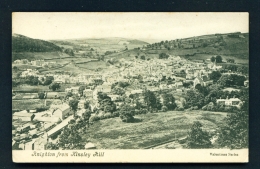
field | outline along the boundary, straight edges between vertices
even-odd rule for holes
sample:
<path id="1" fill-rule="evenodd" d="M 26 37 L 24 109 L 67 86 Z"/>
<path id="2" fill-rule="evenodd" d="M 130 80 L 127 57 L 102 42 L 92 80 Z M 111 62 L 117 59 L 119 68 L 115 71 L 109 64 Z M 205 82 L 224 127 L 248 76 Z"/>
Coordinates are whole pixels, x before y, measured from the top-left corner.
<path id="1" fill-rule="evenodd" d="M 98 121 L 93 124 L 89 129 L 89 133 L 82 137 L 86 142 L 89 141 L 93 142 L 97 147 L 99 149 L 140 149 L 170 140 L 175 138 L 179 138 L 187 136 L 187 133 L 191 125 L 194 121 L 200 121 L 203 125 L 203 129 L 210 131 L 214 131 L 218 125 L 222 125 L 223 119 L 227 113 L 211 112 L 203 111 L 181 112 L 171 111 L 173 112 L 159 113 L 149 113 L 145 115 L 135 115 L 136 123 L 123 123 L 119 117 L 115 118 Z"/>
<path id="2" fill-rule="evenodd" d="M 94 62 L 83 63 L 81 64 L 77 64 L 77 67 L 84 69 L 88 69 L 93 70 L 100 68 L 103 69 L 107 68 L 106 63 L 103 61 L 96 61 Z"/>
<path id="3" fill-rule="evenodd" d="M 49 86 L 41 86 L 43 85 L 36 86 L 24 85 L 20 85 L 16 87 L 14 87 L 12 88 L 14 92 L 17 91 L 21 92 L 36 93 L 46 91 L 50 91 Z"/>
<path id="4" fill-rule="evenodd" d="M 12 110 L 18 110 L 16 111 L 23 110 L 31 110 L 41 107 L 43 107 L 45 103 L 45 100 L 41 99 L 28 99 L 24 100 L 12 100 Z M 46 106 L 50 106 L 52 103 L 52 102 L 56 100 L 59 101 L 59 99 L 46 99 Z"/>
<path id="5" fill-rule="evenodd" d="M 68 57 L 70 56 L 64 53 L 58 52 L 22 52 L 16 53 L 18 52 L 13 52 L 12 55 L 12 59 L 13 61 L 19 59 L 27 59 L 29 60 L 42 59 L 46 60 L 54 58 L 61 58 Z"/>
<path id="6" fill-rule="evenodd" d="M 16 66 L 17 68 L 21 70 L 32 69 L 38 69 L 42 67 L 32 65 L 22 64 L 13 64 L 12 67 Z"/>

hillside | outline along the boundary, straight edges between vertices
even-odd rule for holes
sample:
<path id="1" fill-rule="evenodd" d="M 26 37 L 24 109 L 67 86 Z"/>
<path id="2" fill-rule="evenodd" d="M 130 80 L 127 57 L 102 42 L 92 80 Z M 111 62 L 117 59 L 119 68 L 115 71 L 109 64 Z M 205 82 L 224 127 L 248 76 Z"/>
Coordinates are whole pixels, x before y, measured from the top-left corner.
<path id="1" fill-rule="evenodd" d="M 244 64 L 248 64 L 249 56 L 249 33 L 235 33 L 219 34 L 203 35 L 189 38 L 168 40 L 152 43 L 148 43 L 143 40 L 124 38 L 120 38 L 116 37 L 112 38 L 85 38 L 75 39 L 53 40 L 49 42 L 41 40 L 33 39 L 20 35 L 13 35 L 13 60 L 20 59 L 27 59 L 31 60 L 36 59 L 52 59 L 52 60 L 64 58 L 71 60 L 76 59 L 99 59 L 104 56 L 105 60 L 112 58 L 121 59 L 119 58 L 130 59 L 134 59 L 137 55 L 139 59 L 143 54 L 146 59 L 158 58 L 160 53 L 167 53 L 171 55 L 184 57 L 184 58 L 192 60 L 205 60 L 215 55 L 221 55 L 224 60 L 229 59 L 235 59 L 237 63 Z"/>
<path id="2" fill-rule="evenodd" d="M 54 44 L 47 41 L 37 39 L 33 39 L 22 35 L 17 34 L 13 34 L 15 35 L 12 35 L 12 51 L 15 52 L 46 52 L 61 51 L 61 48 L 55 45 Z"/>
<path id="3" fill-rule="evenodd" d="M 165 51 L 170 54 L 184 56 L 193 56 L 199 54 L 222 55 L 226 55 L 235 56 L 238 58 L 248 59 L 249 55 L 249 33 L 244 33 L 237 32 L 235 33 L 219 34 L 205 35 L 193 37 L 182 39 L 176 39 L 168 41 L 163 41 L 147 45 L 145 49 L 148 53 L 161 53 L 161 51 Z"/>
<path id="4" fill-rule="evenodd" d="M 123 123 L 119 117 L 115 118 L 107 119 L 94 122 L 94 124 L 90 126 L 90 131 L 83 135 L 82 134 L 83 140 L 94 142 L 98 149 L 138 149 L 143 148 L 157 144 L 177 138 L 181 138 L 186 137 L 190 128 L 191 124 L 195 121 L 199 121 L 203 124 L 203 129 L 209 131 L 215 131 L 217 127 L 222 126 L 223 120 L 226 117 L 227 113 L 212 112 L 202 111 L 196 111 L 182 112 L 170 111 L 172 112 L 160 113 L 151 113 L 140 115 L 135 115 L 136 122 L 132 123 Z"/>
<path id="5" fill-rule="evenodd" d="M 216 34 L 199 36 L 182 39 L 176 39 L 168 41 L 169 40 L 148 44 L 143 49 L 141 45 L 141 50 L 135 49 L 130 49 L 127 51 L 116 53 L 111 54 L 106 56 L 107 57 L 121 59 L 119 58 L 132 59 L 136 56 L 140 58 L 143 54 L 147 60 L 147 58 L 153 59 L 154 58 L 158 58 L 160 53 L 166 53 L 175 56 L 179 56 L 191 60 L 205 60 L 210 58 L 216 55 L 221 55 L 224 60 L 231 59 L 235 59 L 236 63 L 243 64 L 248 64 L 249 58 L 249 33 L 229 33 L 227 34 Z"/>

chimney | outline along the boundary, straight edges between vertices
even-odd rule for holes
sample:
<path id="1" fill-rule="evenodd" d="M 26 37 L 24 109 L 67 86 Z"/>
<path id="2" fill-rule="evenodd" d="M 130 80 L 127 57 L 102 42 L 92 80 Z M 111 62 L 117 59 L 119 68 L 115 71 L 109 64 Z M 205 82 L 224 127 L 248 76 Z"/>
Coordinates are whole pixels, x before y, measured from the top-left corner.
<path id="1" fill-rule="evenodd" d="M 229 99 L 227 95 L 226 99 Z"/>
<path id="2" fill-rule="evenodd" d="M 220 98 L 221 100 L 221 97 Z"/>
<path id="3" fill-rule="evenodd" d="M 235 98 L 235 95 L 232 97 Z"/>

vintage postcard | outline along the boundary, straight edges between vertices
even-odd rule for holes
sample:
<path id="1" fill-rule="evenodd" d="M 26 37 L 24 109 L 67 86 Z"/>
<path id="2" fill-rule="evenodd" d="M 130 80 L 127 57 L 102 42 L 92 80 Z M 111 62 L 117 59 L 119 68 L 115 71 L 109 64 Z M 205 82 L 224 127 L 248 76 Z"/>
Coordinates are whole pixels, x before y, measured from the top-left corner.
<path id="1" fill-rule="evenodd" d="M 108 162 L 195 162 L 233 162 L 244 163 L 248 161 L 249 72 L 249 13 L 181 13 L 169 12 L 165 13 L 149 12 L 128 13 L 104 12 L 13 12 L 12 17 L 12 144 L 13 161 L 17 163 L 34 162 L 65 162 L 97 163 Z"/>

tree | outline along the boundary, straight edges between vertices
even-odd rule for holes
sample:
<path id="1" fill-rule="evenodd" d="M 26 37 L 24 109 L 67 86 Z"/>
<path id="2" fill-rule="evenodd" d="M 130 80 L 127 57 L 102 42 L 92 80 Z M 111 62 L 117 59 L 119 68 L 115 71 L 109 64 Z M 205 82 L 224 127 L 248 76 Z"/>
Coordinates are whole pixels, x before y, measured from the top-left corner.
<path id="1" fill-rule="evenodd" d="M 238 111 L 238 112 L 230 114 L 228 114 L 227 119 L 226 117 L 224 125 L 225 126 L 221 127 L 219 136 L 217 141 L 220 146 L 223 147 L 227 147 L 233 149 L 248 148 L 248 111 Z"/>
<path id="2" fill-rule="evenodd" d="M 233 83 L 231 84 L 239 86 L 244 86 L 244 81 L 246 80 L 245 76 L 241 75 L 233 74 L 232 73 L 230 77 L 231 77 Z"/>
<path id="3" fill-rule="evenodd" d="M 61 88 L 59 87 L 61 87 L 59 83 L 54 83 L 50 85 L 49 88 L 50 89 L 52 89 L 52 91 L 56 91 L 57 90 Z"/>
<path id="4" fill-rule="evenodd" d="M 83 97 L 83 91 L 85 90 L 85 86 L 80 86 L 78 91 L 81 97 L 82 95 Z"/>
<path id="5" fill-rule="evenodd" d="M 145 56 L 143 54 L 140 58 L 143 60 L 145 60 Z"/>
<path id="6" fill-rule="evenodd" d="M 58 150 L 59 149 L 58 145 L 51 142 L 48 142 L 46 145 L 46 150 Z"/>
<path id="7" fill-rule="evenodd" d="M 89 120 L 91 116 L 91 112 L 90 109 L 86 109 L 86 110 L 82 115 L 83 119 L 87 124 L 89 128 Z"/>
<path id="8" fill-rule="evenodd" d="M 87 100 L 84 104 L 84 108 L 86 109 L 90 109 L 90 102 L 88 101 Z"/>
<path id="9" fill-rule="evenodd" d="M 119 116 L 123 122 L 132 122 L 134 120 L 133 113 L 132 113 L 134 110 L 134 108 L 127 104 L 124 104 L 120 106 L 119 110 L 120 116 Z"/>
<path id="10" fill-rule="evenodd" d="M 76 124 L 74 123 L 75 124 L 70 124 L 66 127 L 63 130 L 59 137 L 59 140 L 58 145 L 63 149 L 81 149 L 83 148 L 81 144 L 82 140 L 82 138 L 76 129 Z"/>
<path id="11" fill-rule="evenodd" d="M 166 93 L 168 94 L 163 94 L 162 97 L 163 99 L 163 103 L 162 101 L 163 106 L 166 106 L 168 110 L 174 110 L 176 108 L 175 99 L 172 94 Z"/>
<path id="12" fill-rule="evenodd" d="M 80 102 L 76 99 L 71 100 L 69 101 L 69 105 L 74 114 L 74 118 L 76 113 L 76 112 L 78 108 L 78 102 Z"/>
<path id="13" fill-rule="evenodd" d="M 44 99 L 45 97 L 45 93 L 43 92 L 39 92 L 38 95 L 39 99 Z"/>
<path id="14" fill-rule="evenodd" d="M 159 59 L 168 59 L 169 55 L 168 55 L 165 53 L 160 53 L 159 55 Z"/>
<path id="15" fill-rule="evenodd" d="M 217 82 L 221 76 L 221 73 L 218 71 L 213 71 L 209 76 L 212 81 L 213 79 L 213 82 Z"/>
<path id="16" fill-rule="evenodd" d="M 53 82 L 54 78 L 53 76 L 47 76 L 45 80 L 43 85 L 49 85 Z"/>
<path id="17" fill-rule="evenodd" d="M 100 106 L 100 108 L 102 111 L 109 112 L 113 113 L 116 109 L 116 105 L 115 104 L 108 95 L 102 92 L 99 92 L 98 95 L 98 102 Z"/>
<path id="18" fill-rule="evenodd" d="M 121 95 L 125 94 L 125 90 L 123 88 L 119 87 L 116 87 L 112 89 L 112 93 L 119 95 Z"/>
<path id="19" fill-rule="evenodd" d="M 210 140 L 210 136 L 208 132 L 202 130 L 202 125 L 199 121 L 195 121 L 192 125 L 190 130 L 188 134 L 187 141 L 187 147 L 190 148 L 195 149 L 210 148 L 212 145 Z"/>
<path id="20" fill-rule="evenodd" d="M 197 88 L 197 91 L 205 96 L 208 95 L 209 92 L 207 87 L 203 86 L 200 85 L 202 84 L 197 84 L 195 87 L 196 90 Z"/>
<path id="21" fill-rule="evenodd" d="M 219 55 L 217 55 L 216 58 L 216 63 L 222 63 L 222 57 Z"/>
<path id="22" fill-rule="evenodd" d="M 39 83 L 38 77 L 34 76 L 27 76 L 25 79 L 25 83 L 31 85 L 38 85 Z"/>
<path id="23" fill-rule="evenodd" d="M 216 59 L 213 55 L 210 60 L 212 61 L 210 62 L 215 62 Z"/>
<path id="24" fill-rule="evenodd" d="M 155 95 L 154 92 L 153 92 L 149 90 L 145 90 L 143 93 L 144 99 L 144 101 L 146 105 L 149 110 L 152 108 L 156 108 L 156 102 L 157 100 Z"/>
<path id="25" fill-rule="evenodd" d="M 196 90 L 188 90 L 185 95 L 186 102 L 186 106 L 189 107 L 193 107 L 198 106 L 196 107 L 201 108 L 204 104 L 204 95 Z"/>
<path id="26" fill-rule="evenodd" d="M 72 97 L 73 96 L 72 92 L 68 92 L 66 95 L 66 98 Z"/>
<path id="27" fill-rule="evenodd" d="M 232 84 L 233 83 L 232 80 L 229 75 L 223 74 L 219 79 L 217 82 L 218 84 L 224 87 L 230 87 Z"/>
<path id="28" fill-rule="evenodd" d="M 248 67 L 244 66 L 241 66 L 237 68 L 237 72 L 241 72 L 243 74 L 248 74 L 249 70 L 248 71 Z"/>

